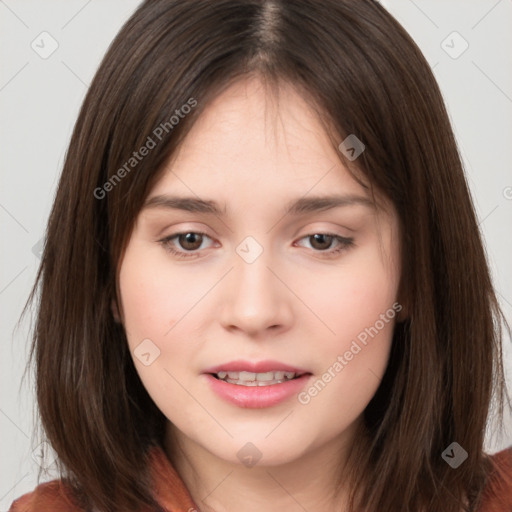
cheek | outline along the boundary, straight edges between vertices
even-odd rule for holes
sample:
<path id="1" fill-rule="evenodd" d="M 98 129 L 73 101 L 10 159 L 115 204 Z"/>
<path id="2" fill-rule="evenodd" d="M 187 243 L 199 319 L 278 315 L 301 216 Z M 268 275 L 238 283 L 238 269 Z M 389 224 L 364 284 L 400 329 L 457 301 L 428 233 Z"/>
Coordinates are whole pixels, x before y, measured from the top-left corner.
<path id="1" fill-rule="evenodd" d="M 321 343 L 315 343 L 315 355 L 322 364 L 311 385 L 299 399 L 300 403 L 308 404 L 308 409 L 332 424 L 333 429 L 339 428 L 357 417 L 364 409 L 375 393 L 385 372 L 388 362 L 396 316 L 400 307 L 396 302 L 398 279 L 397 267 L 386 263 L 376 245 L 358 253 L 354 258 L 348 258 L 333 272 L 318 281 L 309 298 L 313 309 L 329 329 L 322 327 L 324 333 Z M 344 411 L 341 416 L 333 411 Z"/>
<path id="2" fill-rule="evenodd" d="M 310 385 L 299 397 L 299 402 L 304 405 L 309 412 L 309 418 L 321 419 L 320 423 L 331 425 L 326 434 L 333 434 L 347 426 L 361 414 L 377 390 L 388 364 L 396 316 L 400 308 L 396 300 L 396 292 L 395 281 L 381 269 L 366 267 L 365 272 L 359 272 L 352 268 L 352 272 L 341 276 L 342 282 L 333 293 L 329 294 L 329 300 L 317 303 L 317 307 L 322 306 L 323 318 L 334 333 L 326 331 L 321 343 L 315 344 L 315 357 L 321 364 Z"/>
<path id="3" fill-rule="evenodd" d="M 324 276 L 321 280 L 322 285 L 316 284 L 308 298 L 311 302 L 311 307 L 330 330 L 325 329 L 325 351 L 331 353 L 341 353 L 349 349 L 352 340 L 359 339 L 363 344 L 366 336 L 369 340 L 368 329 L 377 337 L 382 340 L 391 337 L 397 311 L 392 307 L 397 298 L 398 274 L 395 268 L 383 260 L 377 248 L 372 247 L 365 251 L 361 251 L 351 259 L 346 261 L 335 270 Z M 374 327 L 379 331 L 376 336 Z M 386 349 L 380 352 L 386 353 Z"/>
<path id="4" fill-rule="evenodd" d="M 160 337 L 164 329 L 164 313 L 167 308 L 164 300 L 164 290 L 158 282 L 155 275 L 147 273 L 128 263 L 120 277 L 120 289 L 126 330 L 130 344 L 134 343 L 139 339 Z"/>
<path id="5" fill-rule="evenodd" d="M 183 348 L 189 345 L 178 342 L 177 333 L 184 334 L 179 330 L 187 327 L 186 311 L 190 309 L 189 301 L 193 299 L 193 291 L 180 292 L 187 282 L 175 271 L 170 275 L 170 266 L 153 255 L 141 250 L 135 244 L 126 252 L 119 275 L 119 284 L 125 327 L 128 343 L 137 372 L 150 396 L 164 414 L 173 414 L 174 408 L 181 411 L 186 411 L 193 406 L 187 394 L 180 392 L 180 387 L 176 380 L 183 381 L 182 370 L 190 366 L 188 359 L 191 353 Z M 142 358 L 143 353 L 150 353 L 149 364 L 145 364 Z M 169 397 L 172 397 L 173 410 L 169 408 Z M 173 331 L 175 325 L 179 326 Z"/>
<path id="6" fill-rule="evenodd" d="M 186 307 L 195 297 L 193 287 L 183 279 L 183 274 L 175 270 L 171 273 L 172 268 L 159 260 L 162 258 L 151 258 L 133 251 L 126 254 L 120 272 L 120 291 L 125 322 L 125 327 L 128 334 L 128 339 L 131 345 L 139 339 L 148 338 L 158 340 L 163 340 L 167 334 L 186 312 Z M 151 260 L 151 264 L 144 263 Z"/>

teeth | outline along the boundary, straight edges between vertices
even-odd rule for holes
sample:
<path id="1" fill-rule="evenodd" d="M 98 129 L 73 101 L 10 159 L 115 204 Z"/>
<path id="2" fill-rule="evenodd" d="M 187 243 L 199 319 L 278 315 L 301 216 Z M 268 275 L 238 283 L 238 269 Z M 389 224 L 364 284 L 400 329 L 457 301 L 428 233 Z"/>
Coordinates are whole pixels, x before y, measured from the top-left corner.
<path id="1" fill-rule="evenodd" d="M 236 377 L 237 373 L 238 372 L 228 372 L 228 376 L 232 379 L 236 379 L 244 381 L 252 381 L 256 380 L 256 373 L 243 371 L 238 373 L 238 377 Z"/>
<path id="2" fill-rule="evenodd" d="M 272 372 L 268 372 L 266 373 L 260 373 L 256 374 L 256 380 L 259 381 L 265 381 L 274 380 L 274 373 Z"/>
<path id="3" fill-rule="evenodd" d="M 217 377 L 221 380 L 223 380 L 229 383 L 248 386 L 263 386 L 277 384 L 296 378 L 297 374 L 293 372 L 273 371 L 262 373 L 249 372 L 245 371 L 237 372 L 229 372 L 221 371 L 217 373 Z"/>

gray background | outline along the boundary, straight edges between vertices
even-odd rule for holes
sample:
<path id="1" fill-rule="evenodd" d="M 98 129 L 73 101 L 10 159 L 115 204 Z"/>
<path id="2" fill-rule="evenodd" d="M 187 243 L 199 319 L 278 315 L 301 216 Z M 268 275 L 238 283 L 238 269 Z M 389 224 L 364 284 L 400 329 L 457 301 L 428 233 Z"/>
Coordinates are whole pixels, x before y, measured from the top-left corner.
<path id="1" fill-rule="evenodd" d="M 0 296 L 2 357 L 0 363 L 0 511 L 7 511 L 13 499 L 35 487 L 38 463 L 32 453 L 41 440 L 33 438 L 34 414 L 33 381 L 28 379 L 21 387 L 21 377 L 27 357 L 29 324 L 24 321 L 16 331 L 15 326 L 34 279 L 38 264 L 38 244 L 43 235 L 69 138 L 81 103 L 98 64 L 113 37 L 138 4 L 140 0 L 78 0 L 44 1 L 0 0 L 1 67 L 0 71 L 1 161 L 0 216 L 1 241 Z M 382 2 L 413 36 L 433 68 L 446 100 L 465 165 L 485 241 L 496 288 L 508 321 L 512 323 L 512 243 L 511 239 L 512 199 L 511 145 L 512 141 L 512 72 L 511 59 L 512 37 L 512 0 L 390 0 Z M 500 437 L 491 422 L 488 429 L 486 448 L 491 454 L 512 443 L 512 418 L 507 411 L 507 431 Z M 504 344 L 508 381 L 512 382 L 512 354 L 510 339 Z M 46 479 L 56 478 L 52 465 Z M 47 57 L 52 44 L 59 47 Z"/>

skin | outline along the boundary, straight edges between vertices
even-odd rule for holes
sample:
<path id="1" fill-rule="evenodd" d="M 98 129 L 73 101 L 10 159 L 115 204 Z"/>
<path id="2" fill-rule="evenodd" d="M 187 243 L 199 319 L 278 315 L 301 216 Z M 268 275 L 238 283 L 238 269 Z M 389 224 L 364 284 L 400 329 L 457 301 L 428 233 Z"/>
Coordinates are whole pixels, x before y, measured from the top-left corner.
<path id="1" fill-rule="evenodd" d="M 271 359 L 308 370 L 315 381 L 331 367 L 365 328 L 372 326 L 399 299 L 397 295 L 400 273 L 398 217 L 390 204 L 386 210 L 358 204 L 296 216 L 283 214 L 283 205 L 292 200 L 313 195 L 346 194 L 368 197 L 368 190 L 359 184 L 343 166 L 317 116 L 291 86 L 283 83 L 278 104 L 256 77 L 237 82 L 224 91 L 205 110 L 147 198 L 167 194 L 213 199 L 226 208 L 223 216 L 157 207 L 142 208 L 120 264 L 119 279 L 121 314 L 132 353 L 144 339 L 150 339 L 161 353 L 148 367 L 134 356 L 135 366 L 152 399 L 168 419 L 165 450 L 201 510 L 230 511 L 314 511 L 345 510 L 346 489 L 334 490 L 334 481 L 363 412 L 376 391 L 387 365 L 395 320 L 389 321 L 308 404 L 300 404 L 296 395 L 277 405 L 262 409 L 241 408 L 223 400 L 210 389 L 202 372 L 209 367 L 238 359 L 259 361 Z M 166 245 L 184 253 L 194 244 L 194 256 L 181 259 L 169 252 L 161 240 L 178 232 L 205 232 L 208 236 L 188 244 L 176 238 Z M 252 236 L 264 250 L 253 263 L 246 263 L 235 250 L 247 236 Z M 236 454 L 247 442 L 252 442 L 263 455 L 254 467 L 245 467 Z M 354 239 L 354 245 L 334 254 L 340 244 L 334 239 L 315 243 L 314 233 L 332 233 Z"/>

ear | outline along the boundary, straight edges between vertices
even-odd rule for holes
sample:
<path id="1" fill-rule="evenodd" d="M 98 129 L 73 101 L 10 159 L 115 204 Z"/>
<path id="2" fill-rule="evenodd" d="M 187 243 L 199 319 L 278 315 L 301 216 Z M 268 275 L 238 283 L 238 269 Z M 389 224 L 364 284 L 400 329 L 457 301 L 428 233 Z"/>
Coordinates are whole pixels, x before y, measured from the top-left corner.
<path id="1" fill-rule="evenodd" d="M 114 299 L 112 299 L 111 305 L 111 309 L 114 319 L 117 323 L 122 323 L 120 316 L 119 309 L 117 303 L 118 302 Z"/>

